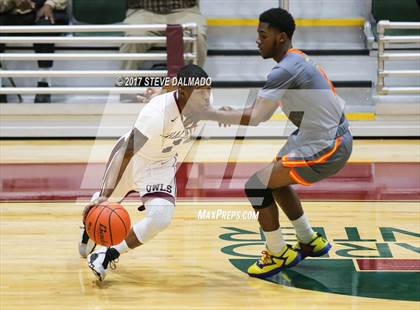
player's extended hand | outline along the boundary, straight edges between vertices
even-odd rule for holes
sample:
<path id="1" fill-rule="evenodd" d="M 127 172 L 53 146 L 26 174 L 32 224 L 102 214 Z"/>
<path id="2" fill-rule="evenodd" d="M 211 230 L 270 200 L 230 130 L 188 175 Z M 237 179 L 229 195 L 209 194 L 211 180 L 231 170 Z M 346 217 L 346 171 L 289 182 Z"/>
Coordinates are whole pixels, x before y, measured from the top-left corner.
<path id="1" fill-rule="evenodd" d="M 92 201 L 86 206 L 84 207 L 83 214 L 83 223 L 85 223 L 85 220 L 87 215 L 91 209 L 92 208 L 97 205 L 105 201 L 107 201 L 107 197 L 101 196 L 96 199 Z"/>
<path id="2" fill-rule="evenodd" d="M 224 106 L 218 109 L 221 111 L 232 111 L 233 109 L 232 107 L 228 106 Z M 219 127 L 229 127 L 232 125 L 230 124 L 224 124 L 219 122 L 219 124 L 218 122 Z"/>

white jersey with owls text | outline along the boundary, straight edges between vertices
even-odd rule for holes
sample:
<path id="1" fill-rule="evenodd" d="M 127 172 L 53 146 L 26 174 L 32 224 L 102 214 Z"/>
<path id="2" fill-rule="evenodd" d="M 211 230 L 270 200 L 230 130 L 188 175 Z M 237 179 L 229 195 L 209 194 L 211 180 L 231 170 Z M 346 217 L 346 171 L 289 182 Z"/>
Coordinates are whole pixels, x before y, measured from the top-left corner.
<path id="1" fill-rule="evenodd" d="M 177 152 L 185 143 L 190 142 L 194 128 L 185 128 L 183 123 L 182 118 L 175 99 L 176 91 L 154 97 L 141 111 L 135 123 L 135 127 L 144 135 L 149 139 L 136 155 L 150 160 L 159 161 L 166 160 L 176 156 Z"/>
<path id="2" fill-rule="evenodd" d="M 140 132 L 148 138 L 147 142 L 142 146 L 138 153 L 133 156 L 109 199 L 111 201 L 120 201 L 131 191 L 138 191 L 142 197 L 153 194 L 161 193 L 170 195 L 176 198 L 176 183 L 175 179 L 177 164 L 178 151 L 184 152 L 190 145 L 186 143 L 191 141 L 191 135 L 194 129 L 186 129 L 182 121 L 182 117 L 177 106 L 174 96 L 176 92 L 172 92 L 154 97 L 142 110 L 136 121 L 135 126 Z M 128 133 L 120 139 L 127 139 L 130 133 Z"/>

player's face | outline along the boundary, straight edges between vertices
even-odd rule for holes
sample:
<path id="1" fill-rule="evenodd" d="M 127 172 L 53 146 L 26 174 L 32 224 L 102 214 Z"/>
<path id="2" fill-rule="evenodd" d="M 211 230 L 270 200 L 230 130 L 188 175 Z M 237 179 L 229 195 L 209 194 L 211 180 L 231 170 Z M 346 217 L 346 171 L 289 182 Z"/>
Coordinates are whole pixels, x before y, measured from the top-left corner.
<path id="1" fill-rule="evenodd" d="M 273 58 L 278 52 L 279 47 L 279 43 L 278 36 L 279 38 L 279 33 L 276 29 L 269 27 L 269 24 L 263 22 L 259 24 L 257 29 L 258 33 L 258 37 L 256 43 L 259 49 L 261 56 L 265 59 L 269 58 Z"/>
<path id="2" fill-rule="evenodd" d="M 194 110 L 199 110 L 203 108 L 208 107 L 210 104 L 210 97 L 211 91 L 209 87 L 202 87 L 198 88 L 195 88 L 190 97 L 190 100 L 194 107 Z"/>
<path id="3" fill-rule="evenodd" d="M 199 88 L 194 88 L 192 92 L 188 101 L 188 102 L 191 106 L 190 108 L 193 110 L 200 110 L 209 106 L 210 104 L 211 89 L 208 87 L 201 87 Z"/>

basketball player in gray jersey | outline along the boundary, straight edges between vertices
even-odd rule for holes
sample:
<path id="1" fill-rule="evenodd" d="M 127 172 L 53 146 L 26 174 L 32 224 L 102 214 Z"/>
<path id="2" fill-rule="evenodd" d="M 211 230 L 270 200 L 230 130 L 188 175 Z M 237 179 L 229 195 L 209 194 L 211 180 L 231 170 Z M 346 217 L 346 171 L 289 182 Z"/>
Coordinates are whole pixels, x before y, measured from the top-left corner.
<path id="1" fill-rule="evenodd" d="M 280 106 L 291 122 L 298 128 L 288 139 L 277 155 L 274 161 L 251 176 L 245 186 L 245 192 L 252 206 L 258 213 L 258 220 L 266 239 L 266 247 L 259 260 L 249 267 L 248 272 L 250 276 L 263 278 L 273 275 L 286 268 L 294 266 L 307 256 L 315 257 L 325 255 L 331 249 L 331 244 L 312 229 L 302 208 L 300 200 L 291 185 L 298 184 L 308 186 L 338 172 L 345 164 L 349 158 L 352 150 L 352 137 L 344 115 L 342 102 L 336 94 L 334 87 L 322 69 L 311 61 L 304 53 L 292 47 L 292 38 L 295 28 L 294 19 L 288 12 L 280 8 L 273 8 L 261 14 L 259 19 L 257 44 L 262 57 L 275 59 L 276 63 L 269 75 L 264 87 L 260 90 L 256 100 L 251 106 L 238 110 L 227 107 L 217 110 L 209 108 L 202 112 L 201 119 L 213 120 L 225 124 L 236 124 L 254 126 L 270 119 L 276 109 Z M 285 243 L 281 232 L 277 204 L 282 209 L 295 228 L 298 241 L 294 246 Z"/>

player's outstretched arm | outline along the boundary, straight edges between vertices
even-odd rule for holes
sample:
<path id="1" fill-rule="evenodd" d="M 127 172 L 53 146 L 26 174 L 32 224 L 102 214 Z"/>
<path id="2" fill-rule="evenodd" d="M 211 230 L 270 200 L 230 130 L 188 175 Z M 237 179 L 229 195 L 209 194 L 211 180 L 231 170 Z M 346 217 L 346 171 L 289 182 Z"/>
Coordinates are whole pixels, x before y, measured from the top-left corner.
<path id="1" fill-rule="evenodd" d="M 83 211 L 83 223 L 87 214 L 92 207 L 105 201 L 110 197 L 115 188 L 122 176 L 127 166 L 134 154 L 138 152 L 147 141 L 149 139 L 141 133 L 137 128 L 133 128 L 129 135 L 127 135 L 118 141 L 111 153 L 106 166 L 106 170 L 102 182 L 102 186 L 100 194 L 98 198 L 88 204 Z"/>
<path id="2" fill-rule="evenodd" d="M 222 124 L 241 125 L 252 126 L 256 126 L 263 122 L 269 120 L 279 106 L 277 102 L 261 97 L 257 97 L 256 101 L 250 106 L 243 109 L 236 109 L 228 108 L 224 107 L 218 110 L 209 110 L 203 113 L 203 119 L 212 120 Z"/>
<path id="3" fill-rule="evenodd" d="M 83 224 L 90 209 L 94 206 L 106 201 L 111 195 L 122 176 L 127 166 L 134 154 L 138 152 L 147 141 L 149 139 L 141 133 L 136 127 L 131 132 L 122 138 L 117 143 L 112 151 L 107 163 L 105 173 L 103 177 L 101 191 L 99 197 L 89 203 L 83 210 Z"/>
<path id="4" fill-rule="evenodd" d="M 103 180 L 102 188 L 101 192 L 101 196 L 108 198 L 112 193 L 122 176 L 127 166 L 134 154 L 138 152 L 143 145 L 147 142 L 148 138 L 141 133 L 137 128 L 133 128 L 130 134 L 118 148 L 115 152 L 112 152 L 113 156 L 109 159 Z"/>

